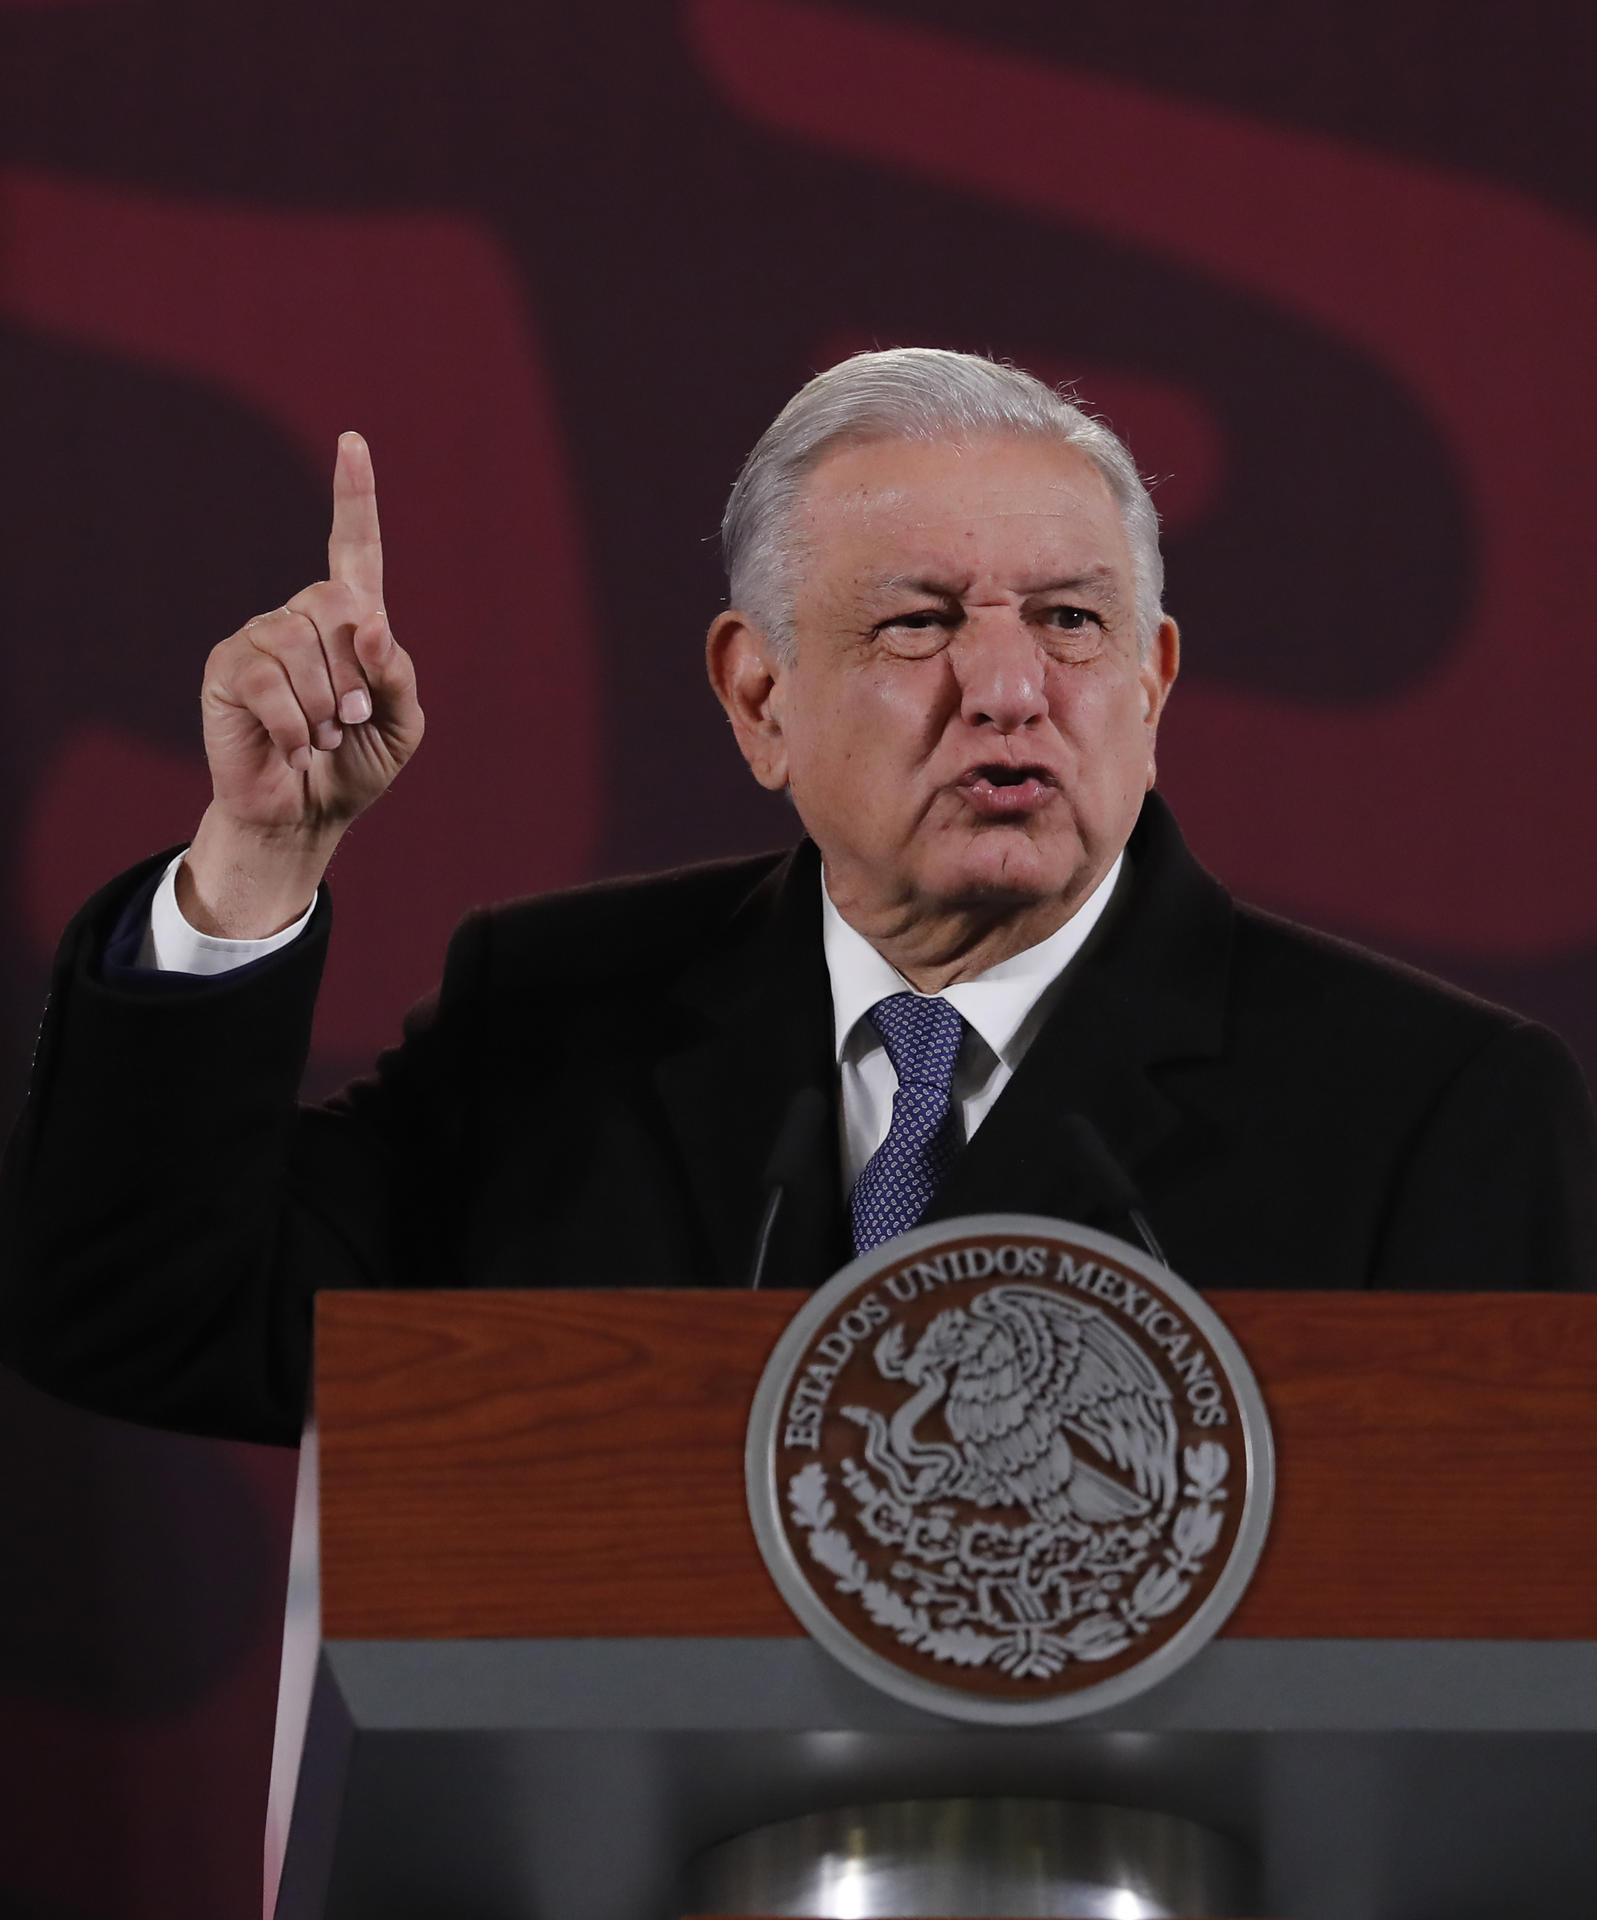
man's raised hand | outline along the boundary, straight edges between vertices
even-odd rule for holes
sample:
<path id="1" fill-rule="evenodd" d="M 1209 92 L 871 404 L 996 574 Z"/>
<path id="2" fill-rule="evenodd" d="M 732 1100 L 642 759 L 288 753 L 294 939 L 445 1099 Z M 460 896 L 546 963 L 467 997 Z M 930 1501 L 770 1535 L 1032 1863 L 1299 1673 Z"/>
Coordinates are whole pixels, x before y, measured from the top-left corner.
<path id="1" fill-rule="evenodd" d="M 345 433 L 339 440 L 334 479 L 328 579 L 306 588 L 273 613 L 259 616 L 212 651 L 202 687 L 202 715 L 214 795 L 178 879 L 179 901 L 187 918 L 203 932 L 236 938 L 260 937 L 292 922 L 305 909 L 347 825 L 386 790 L 418 745 L 424 729 L 412 662 L 391 635 L 383 605 L 381 543 L 370 454 L 359 434 Z"/>

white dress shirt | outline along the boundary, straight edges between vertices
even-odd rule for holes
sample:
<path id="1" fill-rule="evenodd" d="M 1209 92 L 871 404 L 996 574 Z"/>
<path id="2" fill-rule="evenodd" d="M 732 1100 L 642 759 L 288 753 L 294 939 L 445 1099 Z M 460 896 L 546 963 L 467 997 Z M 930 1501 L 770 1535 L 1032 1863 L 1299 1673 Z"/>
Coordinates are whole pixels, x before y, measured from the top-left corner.
<path id="1" fill-rule="evenodd" d="M 1072 917 L 1051 936 L 970 980 L 947 987 L 941 995 L 965 1020 L 966 1030 L 954 1076 L 953 1099 L 968 1141 L 994 1105 L 1052 1009 L 1069 965 L 1104 912 L 1125 863 L 1123 853 Z M 846 1192 L 888 1132 L 897 1078 L 878 1032 L 866 1017 L 870 1007 L 889 994 L 917 991 L 837 910 L 823 884 L 824 945 L 832 992 L 836 1057 L 839 1071 L 843 1174 Z"/>
<path id="2" fill-rule="evenodd" d="M 187 849 L 170 862 L 152 900 L 149 924 L 140 947 L 138 964 L 161 971 L 203 975 L 220 975 L 276 951 L 292 942 L 307 926 L 314 910 L 315 900 L 293 924 L 266 938 L 250 940 L 227 939 L 203 934 L 192 927 L 183 915 L 176 897 L 176 875 Z"/>
<path id="3" fill-rule="evenodd" d="M 970 980 L 946 988 L 941 996 L 965 1019 L 966 1030 L 955 1072 L 953 1094 L 965 1140 L 970 1138 L 990 1111 L 1052 1009 L 1069 967 L 1106 907 L 1125 863 L 1123 853 L 1072 917 L 1051 936 Z M 876 1002 L 891 994 L 917 991 L 836 909 L 822 880 L 823 944 L 831 989 L 840 1096 L 841 1154 L 846 1193 L 888 1132 L 897 1079 L 880 1036 L 865 1015 Z M 229 940 L 200 933 L 186 921 L 177 902 L 175 880 L 181 854 L 168 867 L 153 898 L 149 926 L 140 950 L 140 963 L 163 971 L 220 975 L 283 948 L 304 932 L 315 903 L 292 925 L 262 940 Z"/>

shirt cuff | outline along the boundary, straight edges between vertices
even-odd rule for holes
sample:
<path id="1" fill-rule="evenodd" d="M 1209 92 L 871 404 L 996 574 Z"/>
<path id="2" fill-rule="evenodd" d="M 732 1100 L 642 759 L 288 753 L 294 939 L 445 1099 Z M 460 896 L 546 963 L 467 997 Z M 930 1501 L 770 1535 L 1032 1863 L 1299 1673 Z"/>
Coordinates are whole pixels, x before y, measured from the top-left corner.
<path id="1" fill-rule="evenodd" d="M 262 939 L 228 939 L 200 933 L 183 916 L 176 896 L 176 875 L 187 849 L 169 863 L 152 899 L 148 926 L 140 946 L 137 965 L 165 972 L 205 976 L 223 975 L 272 954 L 291 943 L 304 931 L 314 913 L 315 899 L 292 925 Z"/>

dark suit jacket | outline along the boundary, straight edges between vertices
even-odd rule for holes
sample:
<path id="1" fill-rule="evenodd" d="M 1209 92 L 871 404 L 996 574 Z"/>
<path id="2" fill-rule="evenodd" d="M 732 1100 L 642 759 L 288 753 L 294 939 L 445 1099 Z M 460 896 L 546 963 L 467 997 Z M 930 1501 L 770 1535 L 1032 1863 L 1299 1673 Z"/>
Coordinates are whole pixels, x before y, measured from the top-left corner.
<path id="1" fill-rule="evenodd" d="M 272 1440 L 298 1437 L 313 1291 L 322 1286 L 743 1285 L 763 1200 L 761 1172 L 796 1088 L 813 1084 L 835 1105 L 829 988 L 822 949 L 818 857 L 807 843 L 791 854 L 728 862 L 510 904 L 471 916 L 454 937 L 441 988 L 369 1079 L 321 1109 L 295 1110 L 329 917 L 325 901 L 306 939 L 252 972 L 149 996 L 101 977 L 108 934 L 154 863 L 97 896 L 69 929 L 4 1190 L 0 1349 L 44 1387 L 143 1420 Z M 1399 967 L 1235 904 L 1190 857 L 1166 808 L 1153 798 L 1131 842 L 1131 873 L 1077 961 L 1055 1011 L 927 1216 L 1007 1209 L 1089 1219 L 1124 1233 L 1061 1123 L 1084 1113 L 1138 1185 L 1171 1265 L 1197 1287 L 1559 1288 L 1588 1283 L 1594 1254 L 1592 1113 L 1578 1068 L 1547 1031 Z M 812 1287 L 848 1257 L 834 1125 L 812 1155 L 774 1245 L 768 1285 Z"/>

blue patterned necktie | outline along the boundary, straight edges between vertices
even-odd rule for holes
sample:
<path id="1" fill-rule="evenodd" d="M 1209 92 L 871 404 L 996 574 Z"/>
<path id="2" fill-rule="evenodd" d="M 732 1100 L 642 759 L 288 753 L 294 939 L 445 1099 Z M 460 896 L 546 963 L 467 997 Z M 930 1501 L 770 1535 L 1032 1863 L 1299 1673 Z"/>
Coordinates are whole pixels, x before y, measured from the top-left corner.
<path id="1" fill-rule="evenodd" d="M 903 992 L 879 1000 L 867 1013 L 881 1037 L 898 1079 L 889 1131 L 860 1174 L 850 1198 L 855 1254 L 864 1252 L 916 1224 L 946 1175 L 960 1144 L 958 1123 L 950 1108 L 952 1078 L 964 1031 L 963 1018 L 946 1000 Z"/>

